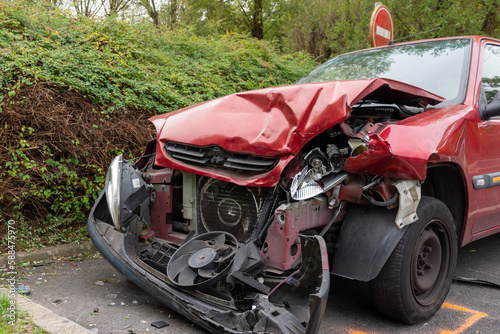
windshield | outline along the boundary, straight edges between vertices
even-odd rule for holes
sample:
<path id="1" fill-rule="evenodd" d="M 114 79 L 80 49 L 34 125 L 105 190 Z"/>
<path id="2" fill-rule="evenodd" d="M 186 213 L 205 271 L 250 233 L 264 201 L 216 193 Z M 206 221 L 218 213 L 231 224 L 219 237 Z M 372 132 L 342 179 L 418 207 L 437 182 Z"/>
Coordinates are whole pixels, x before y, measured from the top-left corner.
<path id="1" fill-rule="evenodd" d="M 441 104 L 457 104 L 463 100 L 467 78 L 471 39 L 455 39 L 451 40 L 432 41 L 412 44 L 398 45 L 388 47 L 356 52 L 334 57 L 318 67 L 303 78 L 297 83 L 306 83 L 341 80 L 367 79 L 380 77 L 396 80 L 410 84 L 446 98 L 446 101 Z"/>

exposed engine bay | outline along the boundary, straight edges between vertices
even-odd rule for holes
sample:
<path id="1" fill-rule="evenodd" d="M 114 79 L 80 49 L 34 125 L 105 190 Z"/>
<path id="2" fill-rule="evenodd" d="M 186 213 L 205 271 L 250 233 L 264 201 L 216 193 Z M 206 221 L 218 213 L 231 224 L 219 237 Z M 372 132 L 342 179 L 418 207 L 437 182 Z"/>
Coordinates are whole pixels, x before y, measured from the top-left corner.
<path id="1" fill-rule="evenodd" d="M 193 246 L 181 258 L 189 259 L 189 254 L 197 254 L 206 260 L 193 266 L 185 262 L 183 268 L 198 269 L 197 276 L 191 272 L 180 277 L 183 272 L 178 266 L 181 261 L 176 258 L 177 265 L 168 276 L 174 282 L 183 280 L 183 288 L 196 288 L 201 281 L 213 281 L 212 287 L 218 280 L 214 280 L 213 265 L 220 265 L 216 276 L 230 269 L 223 264 L 234 257 L 234 249 L 244 245 L 251 250 L 256 263 L 251 265 L 248 272 L 242 271 L 245 275 L 255 277 L 260 272 L 270 272 L 281 275 L 288 271 L 300 269 L 302 245 L 300 241 L 300 235 L 319 235 L 335 241 L 348 203 L 378 206 L 396 210 L 400 204 L 400 193 L 414 205 L 405 211 L 411 211 L 411 220 L 416 220 L 415 207 L 419 198 L 419 182 L 405 181 L 374 175 L 351 174 L 344 170 L 347 159 L 365 152 L 370 146 L 370 134 L 375 135 L 388 123 L 397 121 L 424 111 L 424 108 L 393 105 L 365 101 L 353 107 L 353 116 L 341 124 L 333 126 L 306 145 L 300 153 L 290 162 L 277 186 L 271 188 L 263 187 L 245 187 L 216 179 L 168 169 L 155 169 L 152 157 L 143 168 L 143 176 L 150 193 L 151 208 L 150 229 L 141 236 L 141 240 L 164 239 L 173 242 L 194 243 L 184 234 L 193 233 L 200 235 L 218 233 L 209 247 L 198 242 L 200 250 Z M 406 221 L 397 226 L 400 228 L 409 223 L 408 212 L 402 212 Z M 263 289 L 263 277 L 251 283 Z M 220 254 L 228 251 L 228 247 L 232 249 L 231 256 Z M 231 247 L 218 240 L 224 239 Z"/>
<path id="2" fill-rule="evenodd" d="M 420 197 L 420 180 L 401 178 L 393 172 L 398 166 L 389 165 L 380 173 L 352 173 L 349 164 L 352 159 L 362 159 L 361 165 L 372 158 L 392 162 L 393 150 L 382 134 L 387 126 L 424 111 L 422 99 L 404 100 L 408 105 L 365 99 L 351 107 L 348 118 L 334 124 L 312 138 L 291 159 L 230 151 L 218 145 L 198 146 L 160 138 L 149 143 L 144 155 L 137 163 L 128 162 L 119 155 L 112 163 L 106 179 L 106 187 L 89 221 L 89 233 L 107 259 L 152 294 L 162 291 L 158 299 L 213 332 L 316 333 L 325 309 L 331 273 L 369 281 L 387 258 L 378 257 L 373 271 L 366 275 L 331 269 L 333 261 L 345 262 L 350 260 L 334 254 L 350 204 L 380 208 L 380 214 L 391 216 L 392 222 L 382 230 L 393 234 L 418 219 L 416 210 Z M 277 170 L 280 177 L 270 186 L 256 186 L 267 182 L 257 180 L 272 180 Z M 182 169 L 162 167 L 164 159 L 180 165 Z M 399 239 L 393 238 L 392 243 L 382 246 L 391 251 Z M 164 119 L 154 123 L 160 133 Z M 120 261 L 113 252 L 121 253 Z"/>

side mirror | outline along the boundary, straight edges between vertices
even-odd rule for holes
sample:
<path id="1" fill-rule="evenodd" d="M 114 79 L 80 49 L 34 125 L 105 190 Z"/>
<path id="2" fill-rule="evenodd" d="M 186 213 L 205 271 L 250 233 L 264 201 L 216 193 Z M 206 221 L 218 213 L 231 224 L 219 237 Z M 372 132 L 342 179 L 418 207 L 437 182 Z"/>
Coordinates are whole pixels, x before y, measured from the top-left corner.
<path id="1" fill-rule="evenodd" d="M 492 102 L 488 104 L 486 99 L 486 95 L 484 91 L 483 85 L 481 85 L 480 97 L 479 106 L 479 110 L 481 119 L 485 120 L 493 117 L 500 116 L 500 91 L 498 91 L 494 97 Z"/>
<path id="2" fill-rule="evenodd" d="M 500 100 L 496 100 L 496 99 L 489 104 L 485 106 L 484 107 L 484 111 L 482 112 L 483 118 L 491 118 L 496 116 L 500 116 Z"/>

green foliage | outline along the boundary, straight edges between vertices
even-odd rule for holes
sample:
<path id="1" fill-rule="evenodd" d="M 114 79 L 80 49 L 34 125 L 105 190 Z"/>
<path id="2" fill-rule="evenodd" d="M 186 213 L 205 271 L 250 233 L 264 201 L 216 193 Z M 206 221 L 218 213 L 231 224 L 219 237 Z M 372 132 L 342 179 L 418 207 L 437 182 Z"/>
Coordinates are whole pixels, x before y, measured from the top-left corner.
<path id="1" fill-rule="evenodd" d="M 389 0 L 384 3 L 390 8 L 394 18 L 395 34 L 396 39 L 416 34 L 420 35 L 404 40 L 409 40 L 466 35 L 487 35 L 493 37 L 500 37 L 500 19 L 499 14 L 500 6 L 497 0 L 481 0 L 455 1 L 447 0 L 443 1 L 429 0 L 410 0 L 403 3 L 396 0 Z M 491 26 L 488 26 L 489 15 L 493 14 L 494 21 Z M 430 30 L 434 30 L 423 34 L 418 34 Z"/>
<path id="2" fill-rule="evenodd" d="M 370 47 L 369 40 L 369 25 L 375 1 L 361 0 L 297 0 L 288 2 L 286 7 L 282 7 L 281 13 L 287 19 L 281 19 L 281 30 L 283 34 L 283 45 L 288 46 L 289 50 L 300 50 L 307 51 L 320 61 L 335 55 Z M 485 35 L 493 37 L 500 37 L 500 5 L 498 0 L 481 0 L 461 1 L 441 0 L 411 0 L 407 1 L 387 0 L 382 3 L 387 6 L 392 13 L 394 26 L 395 39 L 411 36 L 403 41 L 431 38 L 467 35 Z"/>
<path id="3" fill-rule="evenodd" d="M 81 239 L 86 235 L 85 224 L 89 211 L 103 186 L 106 168 L 114 155 L 125 152 L 128 158 L 140 155 L 152 132 L 145 119 L 155 114 L 167 112 L 235 92 L 293 83 L 310 70 L 315 63 L 303 53 L 284 55 L 271 43 L 245 37 L 236 33 L 199 38 L 188 26 L 172 30 L 147 24 L 129 23 L 112 18 L 94 20 L 84 17 L 74 17 L 64 11 L 52 10 L 25 2 L 0 0 L 0 127 L 0 221 L 14 219 L 20 236 L 17 243 L 20 250 L 45 245 L 52 245 Z M 0 224 L 0 234 L 5 233 L 5 224 Z M 5 240 L 0 240 L 0 245 L 5 250 Z"/>
<path id="4" fill-rule="evenodd" d="M 3 74 L 0 83 L 0 90 L 5 91 L 19 84 L 40 81 L 55 82 L 91 97 L 96 104 L 108 106 L 109 110 L 131 107 L 143 109 L 152 113 L 162 113 L 238 91 L 290 83 L 309 71 L 314 64 L 301 54 L 291 57 L 278 54 L 270 44 L 247 38 L 234 34 L 203 38 L 198 37 L 188 29 L 169 30 L 155 28 L 151 25 L 135 25 L 111 19 L 103 20 L 91 20 L 83 17 L 71 18 L 64 12 L 52 11 L 48 13 L 21 3 L 1 1 L 0 6 L 0 48 L 0 70 Z"/>
<path id="5" fill-rule="evenodd" d="M 312 1 L 304 0 L 297 0 L 290 3 L 284 12 L 287 18 L 284 23 L 285 44 L 289 46 L 291 50 L 305 50 L 314 56 L 318 61 L 322 61 L 334 55 L 369 47 L 369 39 L 368 35 L 369 23 L 374 2 L 366 0 L 316 0 Z"/>

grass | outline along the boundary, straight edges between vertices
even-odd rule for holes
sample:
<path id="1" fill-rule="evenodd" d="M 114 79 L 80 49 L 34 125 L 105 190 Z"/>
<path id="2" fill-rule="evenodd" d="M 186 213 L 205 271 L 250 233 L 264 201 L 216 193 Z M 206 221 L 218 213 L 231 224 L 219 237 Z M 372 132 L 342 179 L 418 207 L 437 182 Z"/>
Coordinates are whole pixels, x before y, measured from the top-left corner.
<path id="1" fill-rule="evenodd" d="M 5 291 L 0 291 L 0 334 L 8 333 L 35 334 L 47 334 L 47 332 L 42 329 L 34 324 L 27 313 L 19 310 L 15 308 L 14 316 L 15 314 L 15 320 L 11 320 L 10 315 L 11 300 Z"/>

